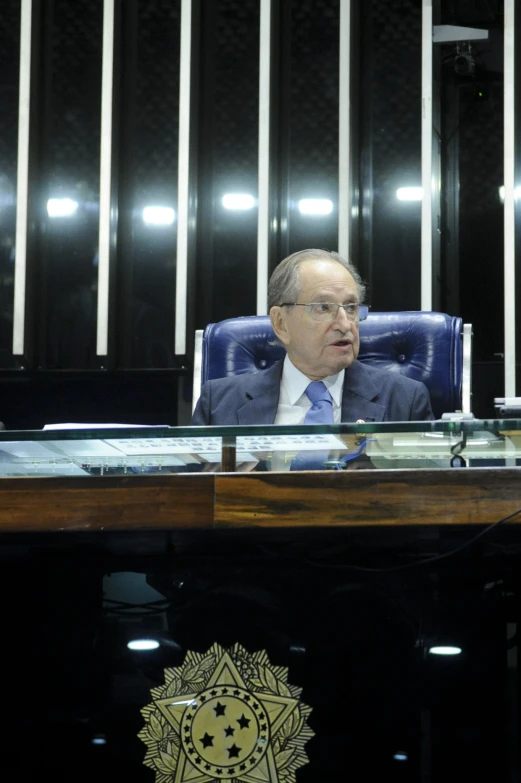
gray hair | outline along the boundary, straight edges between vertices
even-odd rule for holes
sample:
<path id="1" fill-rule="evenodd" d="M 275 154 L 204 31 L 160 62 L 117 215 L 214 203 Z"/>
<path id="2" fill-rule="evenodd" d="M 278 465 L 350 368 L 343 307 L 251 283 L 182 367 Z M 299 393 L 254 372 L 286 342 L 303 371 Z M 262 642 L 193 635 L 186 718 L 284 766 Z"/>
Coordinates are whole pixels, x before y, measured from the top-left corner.
<path id="1" fill-rule="evenodd" d="M 319 249 L 306 249 L 291 254 L 281 261 L 272 273 L 268 287 L 268 313 L 273 306 L 280 305 L 284 302 L 295 302 L 298 298 L 300 287 L 300 277 L 299 268 L 301 263 L 310 260 L 331 260 L 340 264 L 352 275 L 357 287 L 359 303 L 364 303 L 366 288 L 356 268 L 337 253 Z"/>

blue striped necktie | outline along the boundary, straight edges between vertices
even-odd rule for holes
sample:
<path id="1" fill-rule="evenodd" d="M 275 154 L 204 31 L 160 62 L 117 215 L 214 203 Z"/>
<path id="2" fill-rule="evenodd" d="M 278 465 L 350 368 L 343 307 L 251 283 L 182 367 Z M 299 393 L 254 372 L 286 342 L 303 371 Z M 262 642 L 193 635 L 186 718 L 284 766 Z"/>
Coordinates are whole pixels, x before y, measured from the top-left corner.
<path id="1" fill-rule="evenodd" d="M 330 424 L 334 423 L 333 409 L 333 403 L 331 395 L 325 385 L 322 381 L 314 381 L 307 386 L 305 393 L 312 404 L 306 414 L 304 421 L 305 424 Z M 324 469 L 324 462 L 329 458 L 329 450 L 321 450 L 317 451 L 303 451 L 296 454 L 291 463 L 291 470 L 317 470 Z"/>
<path id="2" fill-rule="evenodd" d="M 305 424 L 331 424 L 334 422 L 333 411 L 333 403 L 331 395 L 325 385 L 322 381 L 314 381 L 307 386 L 305 393 L 312 404 L 306 414 L 304 421 Z"/>

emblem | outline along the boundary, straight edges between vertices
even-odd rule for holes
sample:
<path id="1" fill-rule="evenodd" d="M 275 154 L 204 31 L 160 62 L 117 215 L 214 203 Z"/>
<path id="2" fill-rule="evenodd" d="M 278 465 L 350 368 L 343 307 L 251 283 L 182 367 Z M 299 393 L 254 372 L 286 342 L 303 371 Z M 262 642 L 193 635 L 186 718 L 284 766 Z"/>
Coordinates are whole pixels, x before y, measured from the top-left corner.
<path id="1" fill-rule="evenodd" d="M 202 783 L 218 780 L 234 783 L 295 783 L 297 769 L 308 762 L 304 747 L 313 734 L 306 721 L 312 709 L 299 700 L 302 688 L 287 684 L 287 668 L 271 666 L 265 650 L 250 654 L 238 643 L 228 651 L 215 643 L 204 655 L 189 650 L 182 666 L 165 670 L 165 685 L 151 689 L 152 702 L 142 709 L 146 725 L 137 735 L 147 746 L 144 764 L 156 772 L 156 783 Z"/>

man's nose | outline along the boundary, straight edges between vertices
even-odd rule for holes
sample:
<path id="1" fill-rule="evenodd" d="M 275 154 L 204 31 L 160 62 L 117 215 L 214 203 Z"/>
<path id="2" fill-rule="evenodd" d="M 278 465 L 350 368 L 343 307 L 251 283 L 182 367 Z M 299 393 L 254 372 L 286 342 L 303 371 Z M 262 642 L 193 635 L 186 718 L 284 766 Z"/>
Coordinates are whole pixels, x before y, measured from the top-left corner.
<path id="1" fill-rule="evenodd" d="M 343 331 L 351 329 L 354 322 L 348 317 L 345 307 L 340 306 L 334 320 L 335 325 L 337 325 L 337 328 L 342 328 Z"/>

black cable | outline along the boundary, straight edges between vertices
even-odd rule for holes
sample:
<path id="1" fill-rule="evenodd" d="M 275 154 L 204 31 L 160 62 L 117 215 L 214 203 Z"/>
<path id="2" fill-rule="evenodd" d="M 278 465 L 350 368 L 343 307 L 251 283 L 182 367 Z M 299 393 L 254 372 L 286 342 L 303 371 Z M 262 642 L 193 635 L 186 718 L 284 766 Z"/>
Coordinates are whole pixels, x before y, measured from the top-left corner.
<path id="1" fill-rule="evenodd" d="M 517 508 L 519 509 L 489 525 L 468 541 L 458 547 L 444 553 L 403 565 L 386 568 L 375 568 L 352 565 L 347 565 L 341 564 L 332 566 L 332 564 L 322 563 L 316 563 L 315 561 L 307 560 L 309 564 L 321 567 L 336 567 L 371 573 L 389 573 L 408 569 L 416 567 L 449 558 L 469 547 L 492 530 L 501 524 L 506 522 L 521 513 L 521 508 Z"/>
<path id="2" fill-rule="evenodd" d="M 162 614 L 169 609 L 170 603 L 169 599 L 165 598 L 160 600 L 139 604 L 122 601 L 118 601 L 106 598 L 103 598 L 103 608 L 105 616 L 132 617 L 141 617 L 158 615 Z"/>
<path id="3" fill-rule="evenodd" d="M 110 616 L 139 618 L 153 616 L 157 616 L 162 614 L 170 608 L 167 604 L 163 610 L 154 610 L 136 611 L 132 611 L 132 612 L 114 609 L 104 609 L 105 616 Z"/>
<path id="4" fill-rule="evenodd" d="M 319 562 L 305 558 L 297 558 L 282 554 L 283 559 L 296 561 L 320 568 L 352 570 L 364 573 L 392 573 L 418 567 L 449 558 L 471 546 L 501 524 L 507 522 L 521 513 L 521 507 L 517 510 L 489 525 L 463 544 L 447 552 L 397 566 L 382 568 L 325 562 Z M 140 604 L 133 604 L 104 598 L 104 604 L 113 604 L 112 608 L 106 606 L 106 613 L 116 614 L 122 616 L 137 616 L 139 612 L 131 612 L 130 609 L 138 609 L 142 610 L 143 615 L 158 614 L 168 609 L 171 604 L 171 599 L 166 599 Z M 275 560 L 281 559 L 281 555 L 270 551 L 268 547 L 260 545 L 259 550 L 269 555 Z M 189 600 L 184 604 L 188 606 L 194 602 Z"/>
<path id="5" fill-rule="evenodd" d="M 146 608 L 159 607 L 166 602 L 170 599 L 165 598 L 158 600 L 149 602 L 137 603 L 133 603 L 124 601 L 120 601 L 106 598 L 103 598 L 103 603 L 110 604 L 116 607 L 124 609 L 142 608 Z"/>

